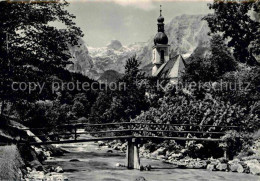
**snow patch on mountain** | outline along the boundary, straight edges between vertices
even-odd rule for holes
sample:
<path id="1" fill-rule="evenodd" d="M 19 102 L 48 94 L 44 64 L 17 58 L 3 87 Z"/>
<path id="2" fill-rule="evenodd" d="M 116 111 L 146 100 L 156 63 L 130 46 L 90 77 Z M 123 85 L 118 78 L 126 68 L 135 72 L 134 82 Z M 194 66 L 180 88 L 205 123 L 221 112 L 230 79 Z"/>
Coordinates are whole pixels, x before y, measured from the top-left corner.
<path id="1" fill-rule="evenodd" d="M 89 53 L 89 54 L 92 58 L 94 65 L 93 69 L 101 76 L 105 71 L 110 70 L 114 70 L 121 74 L 125 73 L 124 72 L 124 67 L 127 60 L 128 59 L 134 56 L 135 56 L 136 52 L 140 51 L 144 45 L 144 43 L 135 43 L 128 46 L 124 46 L 117 40 L 112 40 L 110 44 L 109 44 L 105 47 L 96 48 L 92 47 L 88 47 Z M 123 46 L 118 46 L 121 44 Z"/>

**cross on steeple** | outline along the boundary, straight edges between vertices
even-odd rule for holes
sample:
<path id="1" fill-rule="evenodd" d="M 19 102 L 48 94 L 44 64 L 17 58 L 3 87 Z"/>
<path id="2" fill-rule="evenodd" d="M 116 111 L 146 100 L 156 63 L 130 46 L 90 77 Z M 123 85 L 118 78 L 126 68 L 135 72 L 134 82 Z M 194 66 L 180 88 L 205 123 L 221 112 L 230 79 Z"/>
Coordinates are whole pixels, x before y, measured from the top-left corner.
<path id="1" fill-rule="evenodd" d="M 160 16 L 162 16 L 162 5 L 160 5 Z"/>

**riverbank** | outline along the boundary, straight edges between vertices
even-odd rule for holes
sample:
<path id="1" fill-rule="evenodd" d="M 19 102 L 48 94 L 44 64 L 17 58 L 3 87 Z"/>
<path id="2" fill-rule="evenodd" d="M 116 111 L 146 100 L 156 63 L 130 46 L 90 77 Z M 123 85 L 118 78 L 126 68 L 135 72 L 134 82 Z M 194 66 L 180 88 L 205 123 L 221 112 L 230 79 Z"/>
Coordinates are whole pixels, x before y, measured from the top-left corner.
<path id="1" fill-rule="evenodd" d="M 26 173 L 24 176 L 24 180 L 26 181 L 37 180 L 59 180 L 64 181 L 69 180 L 63 174 L 63 169 L 59 166 L 53 167 L 49 167 L 43 164 L 45 161 L 57 156 L 62 156 L 65 152 L 65 151 L 58 147 L 56 147 L 52 145 L 47 145 L 49 146 L 45 146 L 37 147 L 31 146 L 32 151 L 31 154 L 35 154 L 36 158 L 35 156 L 33 160 L 27 162 Z"/>
<path id="2" fill-rule="evenodd" d="M 34 142 L 42 142 L 39 138 L 34 135 L 27 127 L 20 123 L 16 121 L 11 119 L 7 119 L 4 117 L 0 117 L 1 121 L 0 122 L 0 139 L 2 144 L 5 144 L 5 146 L 0 146 L 0 180 L 35 180 L 50 179 L 52 180 L 56 178 L 63 178 L 62 181 L 67 179 L 61 174 L 62 170 L 60 167 L 52 168 L 45 167 L 42 163 L 46 160 L 56 156 L 61 156 L 66 152 L 58 147 L 52 145 L 32 146 L 24 144 L 17 145 L 15 144 L 22 136 L 29 137 Z"/>
<path id="3" fill-rule="evenodd" d="M 22 169 L 25 165 L 17 147 L 13 145 L 8 145 L 10 146 L 0 146 L 0 180 L 20 180 L 22 177 L 23 176 Z"/>
<path id="4" fill-rule="evenodd" d="M 58 166 L 54 168 L 52 167 L 47 167 L 42 164 L 45 160 L 51 159 L 54 156 L 61 156 L 61 148 L 52 148 L 49 146 L 44 148 L 38 147 L 29 146 L 25 148 L 25 146 L 21 147 L 17 147 L 16 145 L 8 145 L 6 146 L 0 146 L 0 180 L 8 181 L 11 180 L 19 181 L 22 180 L 28 181 L 33 180 L 62 180 L 66 181 L 68 179 L 62 175 L 63 171 L 61 167 Z"/>
<path id="5" fill-rule="evenodd" d="M 170 152 L 165 148 L 161 147 L 156 150 L 150 153 L 149 150 L 145 149 L 145 146 L 140 147 L 139 151 L 140 157 L 148 159 L 159 160 L 166 163 L 172 164 L 176 166 L 176 168 L 187 169 L 206 169 L 210 171 L 220 171 L 231 172 L 244 173 L 256 175 L 260 176 L 260 158 L 258 154 L 260 147 L 260 141 L 253 146 L 257 154 L 250 156 L 245 156 L 241 158 L 236 158 L 233 160 L 228 160 L 224 158 L 220 158 L 216 159 L 212 158 L 207 159 L 191 158 L 184 154 L 186 150 L 184 148 L 180 153 L 176 154 L 174 151 Z M 108 142 L 101 142 L 101 141 L 97 143 L 101 147 L 107 147 L 125 153 L 127 148 L 127 144 L 116 141 Z M 141 170 L 151 170 L 146 168 L 153 167 L 149 165 L 141 165 Z M 123 166 L 120 163 L 119 166 Z"/>
<path id="6" fill-rule="evenodd" d="M 220 181 L 224 180 L 235 181 L 240 180 L 255 181 L 259 181 L 259 177 L 251 174 L 227 172 L 211 172 L 205 169 L 179 169 L 173 164 L 166 163 L 156 159 L 148 159 L 141 156 L 141 164 L 146 165 L 151 165 L 152 167 L 151 171 L 130 170 L 123 167 L 117 167 L 117 163 L 125 164 L 126 159 L 125 155 L 122 151 L 111 148 L 107 146 L 97 146 L 102 142 L 96 143 L 91 142 L 87 143 L 77 143 L 60 145 L 62 149 L 69 151 L 62 156 L 55 157 L 44 162 L 44 166 L 55 167 L 59 166 L 62 167 L 64 172 L 63 175 L 67 177 L 71 181 L 83 180 L 100 181 L 134 181 L 138 178 L 142 177 L 149 181 L 157 181 L 161 180 L 166 181 L 174 181 L 172 180 L 181 181 L 203 181 L 207 180 L 214 181 Z"/>

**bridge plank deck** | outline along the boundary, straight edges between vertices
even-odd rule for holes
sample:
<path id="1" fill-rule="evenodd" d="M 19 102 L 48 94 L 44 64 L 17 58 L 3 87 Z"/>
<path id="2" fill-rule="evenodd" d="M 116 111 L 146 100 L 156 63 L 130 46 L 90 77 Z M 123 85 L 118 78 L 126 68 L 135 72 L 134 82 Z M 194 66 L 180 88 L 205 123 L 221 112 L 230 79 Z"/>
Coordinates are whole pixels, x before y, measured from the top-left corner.
<path id="1" fill-rule="evenodd" d="M 104 141 L 126 139 L 138 138 L 141 139 L 148 139 L 155 140 L 153 139 L 170 140 L 174 140 L 191 141 L 204 141 L 219 142 L 224 141 L 220 139 L 204 138 L 195 138 L 177 137 L 172 137 L 154 136 L 156 137 L 150 136 L 117 136 L 115 137 L 102 137 L 85 139 L 73 140 L 66 140 L 56 141 L 38 142 L 31 142 L 28 144 L 33 145 L 39 145 L 56 144 L 73 143 L 87 142 Z"/>
<path id="2" fill-rule="evenodd" d="M 184 133 L 201 134 L 216 134 L 223 135 L 226 133 L 222 132 L 216 132 L 198 131 L 185 131 L 167 130 L 154 130 L 136 129 L 124 129 L 120 130 L 112 130 L 104 131 L 86 132 L 78 132 L 76 133 L 77 135 L 88 134 L 95 134 L 102 133 L 100 134 L 111 133 L 115 133 L 136 132 L 142 132 L 157 133 L 155 132 L 162 133 Z M 54 136 L 62 136 L 71 135 L 75 135 L 75 133 L 75 132 L 71 133 L 64 133 L 50 134 L 46 135 L 42 134 L 43 135 L 36 135 L 32 137 L 35 137 Z"/>

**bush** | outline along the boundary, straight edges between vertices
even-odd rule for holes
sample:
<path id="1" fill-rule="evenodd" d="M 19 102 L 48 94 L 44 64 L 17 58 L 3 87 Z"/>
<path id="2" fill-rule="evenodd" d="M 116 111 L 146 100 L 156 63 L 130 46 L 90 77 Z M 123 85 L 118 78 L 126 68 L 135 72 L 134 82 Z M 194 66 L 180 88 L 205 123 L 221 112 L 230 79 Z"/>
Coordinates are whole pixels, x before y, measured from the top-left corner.
<path id="1" fill-rule="evenodd" d="M 250 147 L 253 143 L 252 135 L 248 133 L 242 132 L 244 133 L 240 133 L 236 131 L 232 130 L 233 131 L 228 131 L 222 138 L 227 144 L 227 153 L 229 157 L 230 158 L 232 159 L 233 157 L 238 155 L 240 153 L 248 153 L 247 155 L 243 154 L 245 156 L 249 156 L 253 153 L 251 152 L 250 151 Z"/>
<path id="2" fill-rule="evenodd" d="M 170 129 L 176 130 L 195 131 L 224 132 L 228 131 L 224 138 L 229 142 L 229 154 L 231 157 L 237 155 L 240 150 L 246 146 L 250 138 L 246 135 L 230 131 L 226 126 L 242 126 L 241 131 L 248 132 L 257 129 L 258 114 L 258 108 L 255 103 L 248 106 L 242 106 L 238 104 L 233 104 L 228 101 L 227 102 L 218 100 L 210 99 L 197 100 L 197 99 L 188 95 L 182 94 L 183 95 L 166 96 L 158 100 L 158 106 L 156 108 L 152 107 L 147 111 L 143 112 L 132 121 L 133 122 L 155 123 L 174 124 L 186 124 L 205 125 L 224 126 L 222 127 L 207 127 L 203 128 L 194 126 L 175 126 Z M 185 145 L 191 157 L 219 157 L 223 156 L 223 151 L 217 143 L 200 142 L 189 145 Z M 190 137 L 219 138 L 219 135 L 212 134 L 212 135 L 207 134 L 203 136 L 195 134 L 190 134 Z M 172 133 L 168 136 L 187 137 L 187 134 L 179 133 Z M 154 126 L 149 128 L 154 130 L 158 129 L 161 130 L 170 128 L 164 127 L 158 127 Z M 155 133 L 150 133 L 150 136 L 162 136 Z M 171 146 L 166 142 L 162 143 L 167 143 L 162 146 L 166 148 Z M 201 144 L 204 146 L 199 149 L 197 144 Z M 182 142 L 176 142 L 179 144 Z"/>
<path id="3" fill-rule="evenodd" d="M 232 104 L 228 102 L 206 99 L 202 100 L 197 100 L 187 95 L 182 95 L 180 96 L 172 96 L 164 97 L 158 100 L 160 106 L 157 108 L 152 107 L 147 111 L 142 112 L 136 119 L 132 120 L 134 122 L 157 123 L 186 124 L 209 125 L 234 126 L 238 126 L 243 125 L 245 130 L 252 129 L 246 126 L 255 124 L 259 119 L 257 113 L 256 106 L 252 105 L 248 106 L 241 106 L 237 104 Z M 210 127 L 206 130 L 213 131 L 226 131 L 226 128 L 218 128 Z M 199 130 L 198 127 L 181 127 L 178 129 L 195 130 Z"/>

